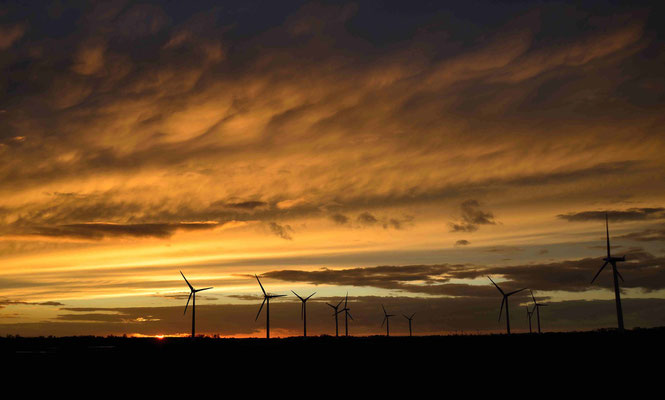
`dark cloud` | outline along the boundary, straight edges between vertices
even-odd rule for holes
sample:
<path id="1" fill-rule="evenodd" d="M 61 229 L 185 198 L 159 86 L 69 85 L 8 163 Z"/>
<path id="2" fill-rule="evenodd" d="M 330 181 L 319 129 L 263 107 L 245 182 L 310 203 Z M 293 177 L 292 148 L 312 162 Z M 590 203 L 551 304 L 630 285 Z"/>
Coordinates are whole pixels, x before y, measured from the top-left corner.
<path id="1" fill-rule="evenodd" d="M 383 227 L 383 229 L 390 229 L 390 228 L 398 230 L 403 229 L 414 221 L 414 216 L 407 215 L 400 217 L 378 217 L 373 214 L 369 212 L 365 211 L 357 216 L 356 221 L 359 226 L 364 227 L 370 227 L 374 226 L 379 225 Z"/>
<path id="2" fill-rule="evenodd" d="M 397 230 L 404 229 L 406 225 L 410 224 L 414 220 L 414 216 L 405 216 L 401 218 L 389 218 L 385 221 L 383 223 L 383 228 L 386 229 L 390 228 L 397 229 Z"/>
<path id="3" fill-rule="evenodd" d="M 286 240 L 293 240 L 293 237 L 291 235 L 292 231 L 293 233 L 293 227 L 292 229 L 290 225 L 281 225 L 275 222 L 270 222 L 268 226 L 269 226 L 270 231 L 274 234 Z"/>
<path id="4" fill-rule="evenodd" d="M 349 222 L 349 218 L 345 215 L 338 213 L 331 216 L 329 217 L 336 223 L 342 225 L 346 224 Z"/>
<path id="5" fill-rule="evenodd" d="M 90 239 L 102 239 L 106 237 L 119 237 L 123 236 L 167 238 L 171 236 L 178 230 L 188 230 L 186 231 L 213 229 L 221 225 L 217 222 L 202 222 L 200 223 L 185 222 L 181 223 L 165 223 L 131 224 L 91 223 L 62 225 L 54 227 L 36 227 L 32 233 L 38 235 L 58 237 L 72 237 Z"/>
<path id="6" fill-rule="evenodd" d="M 618 239 L 625 239 L 643 242 L 665 241 L 665 225 L 664 227 L 652 228 L 646 229 L 638 232 L 634 232 L 619 236 L 615 237 Z M 619 246 L 612 246 L 615 247 L 621 247 Z"/>
<path id="7" fill-rule="evenodd" d="M 484 251 L 492 253 L 507 254 L 522 252 L 523 250 L 522 248 L 511 246 L 495 246 L 485 249 L 484 250 Z"/>
<path id="8" fill-rule="evenodd" d="M 472 232 L 477 231 L 480 225 L 495 225 L 494 215 L 490 212 L 482 211 L 480 208 L 480 204 L 475 200 L 466 200 L 461 205 L 461 222 L 455 223 L 450 222 L 451 232 Z"/>
<path id="9" fill-rule="evenodd" d="M 250 294 L 231 294 L 233 295 L 229 295 L 225 296 L 227 297 L 240 300 L 251 301 L 262 301 L 264 297 L 263 296 L 263 295 L 258 294 L 254 295 Z"/>
<path id="10" fill-rule="evenodd" d="M 368 212 L 364 212 L 360 214 L 359 214 L 356 220 L 361 225 L 366 226 L 370 226 L 375 224 L 379 222 L 378 221 L 376 217 L 370 213 Z"/>
<path id="11" fill-rule="evenodd" d="M 0 25 L 0 50 L 6 49 L 10 47 L 22 37 L 25 33 L 27 29 L 26 25 L 22 23 L 15 23 L 17 24 Z"/>
<path id="12" fill-rule="evenodd" d="M 1 299 L 0 300 L 0 307 L 4 306 L 13 305 L 29 305 L 52 306 L 63 306 L 64 304 L 56 301 L 36 302 L 30 302 L 17 300 Z"/>
<path id="13" fill-rule="evenodd" d="M 317 285 L 321 284 L 347 286 L 365 286 L 416 293 L 445 296 L 484 297 L 493 295 L 490 286 L 450 283 L 450 279 L 483 279 L 487 275 L 495 275 L 503 277 L 506 285 L 515 288 L 527 287 L 535 290 L 554 291 L 583 292 L 596 287 L 609 289 L 613 287 L 609 275 L 602 275 L 594 285 L 590 284 L 591 279 L 604 262 L 600 257 L 549 263 L 518 265 L 499 267 L 442 264 L 438 265 L 387 266 L 344 269 L 326 269 L 310 271 L 292 270 L 269 271 L 263 275 L 267 277 L 292 282 L 303 282 Z M 656 290 L 665 289 L 665 258 L 657 257 L 645 252 L 637 250 L 627 254 L 627 263 L 621 263 L 619 267 L 626 281 L 622 284 L 622 288 L 636 288 L 647 292 Z"/>
<path id="14" fill-rule="evenodd" d="M 617 222 L 622 221 L 639 221 L 665 218 L 665 208 L 657 207 L 655 208 L 631 208 L 624 210 L 591 211 L 571 212 L 570 213 L 557 215 L 558 218 L 566 220 L 570 222 L 599 221 L 605 221 L 606 213 L 609 220 Z"/>
<path id="15" fill-rule="evenodd" d="M 268 203 L 261 201 L 250 201 L 236 202 L 226 203 L 222 201 L 218 201 L 211 204 L 212 207 L 219 206 L 243 210 L 253 210 L 260 207 L 264 207 L 268 205 Z"/>
<path id="16" fill-rule="evenodd" d="M 462 246 L 466 246 L 471 244 L 472 243 L 467 240 L 461 239 L 463 240 L 458 240 L 455 242 L 455 246 L 457 247 Z"/>
<path id="17" fill-rule="evenodd" d="M 188 300 L 190 293 L 188 292 L 184 292 L 182 293 L 171 293 L 165 294 L 157 293 L 152 296 L 158 297 L 184 301 Z M 197 295 L 197 299 L 202 300 L 217 300 L 217 297 L 203 294 Z"/>

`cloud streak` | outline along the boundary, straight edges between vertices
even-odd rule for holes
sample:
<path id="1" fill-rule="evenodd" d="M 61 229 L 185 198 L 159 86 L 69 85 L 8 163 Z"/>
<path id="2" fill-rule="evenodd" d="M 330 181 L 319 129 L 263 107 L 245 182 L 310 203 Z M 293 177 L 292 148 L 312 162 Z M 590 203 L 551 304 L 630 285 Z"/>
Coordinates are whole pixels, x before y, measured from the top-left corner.
<path id="1" fill-rule="evenodd" d="M 541 291 L 583 292 L 592 288 L 590 280 L 604 261 L 599 257 L 549 263 L 502 266 L 498 267 L 488 266 L 443 264 L 437 265 L 383 266 L 345 269 L 326 269 L 309 271 L 295 270 L 279 270 L 263 273 L 265 277 L 291 282 L 297 282 L 318 285 L 330 285 L 372 287 L 414 293 L 442 296 L 485 297 L 494 295 L 493 286 L 450 282 L 454 280 L 484 279 L 487 275 L 500 275 L 511 286 L 517 288 L 525 287 Z M 635 288 L 648 292 L 665 289 L 665 281 L 662 277 L 665 259 L 639 250 L 627 254 L 628 262 L 620 266 L 626 281 L 622 284 L 622 288 Z M 613 289 L 611 279 L 600 278 L 598 285 L 606 289 Z"/>
<path id="2" fill-rule="evenodd" d="M 665 208 L 659 207 L 654 207 L 652 208 L 631 208 L 623 210 L 591 211 L 572 212 L 570 213 L 557 215 L 558 218 L 571 222 L 604 221 L 606 216 L 613 221 L 621 222 L 626 221 L 641 221 L 648 220 L 665 219 Z"/>

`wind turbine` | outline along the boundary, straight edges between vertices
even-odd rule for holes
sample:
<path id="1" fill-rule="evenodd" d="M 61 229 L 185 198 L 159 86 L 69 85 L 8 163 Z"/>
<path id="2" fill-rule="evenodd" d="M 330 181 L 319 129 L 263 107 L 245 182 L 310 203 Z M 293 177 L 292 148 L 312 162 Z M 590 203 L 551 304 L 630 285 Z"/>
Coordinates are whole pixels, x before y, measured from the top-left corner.
<path id="1" fill-rule="evenodd" d="M 532 291 L 530 289 L 531 294 L 534 304 L 535 312 L 536 310 L 537 319 L 538 333 L 541 333 L 541 328 L 539 312 L 539 308 L 543 306 L 547 306 L 547 304 L 539 303 L 536 300 L 534 296 Z M 532 313 L 533 315 L 533 310 Z"/>
<path id="2" fill-rule="evenodd" d="M 333 305 L 329 303 L 325 303 L 332 308 L 333 308 L 334 312 L 333 316 L 335 317 L 335 328 L 336 336 L 337 338 L 339 336 L 338 331 L 338 315 L 341 311 L 338 310 L 338 309 L 341 304 L 343 300 L 340 300 L 340 301 L 337 305 L 333 306 Z"/>
<path id="3" fill-rule="evenodd" d="M 385 309 L 385 308 L 382 303 L 382 307 L 384 314 L 384 318 L 381 326 L 383 326 L 385 323 L 386 325 L 387 332 L 386 336 L 389 336 L 389 318 L 396 315 L 394 315 L 388 314 Z"/>
<path id="4" fill-rule="evenodd" d="M 340 312 L 344 311 L 345 315 L 345 336 L 349 337 L 348 336 L 348 318 L 352 318 L 350 319 L 353 320 L 353 318 L 350 313 L 350 309 L 347 307 L 348 299 L 348 291 L 347 293 L 344 302 L 344 307 Z"/>
<path id="5" fill-rule="evenodd" d="M 264 289 L 257 275 L 255 275 L 258 282 L 264 295 L 264 299 L 258 312 L 256 316 L 255 321 L 257 320 L 265 303 L 266 305 L 266 338 L 269 339 L 270 337 L 270 329 L 269 308 L 270 298 L 284 297 L 286 295 L 275 295 L 267 293 Z"/>
<path id="6" fill-rule="evenodd" d="M 610 251 L 610 245 L 608 221 L 608 216 L 606 212 L 606 231 L 607 253 L 607 257 L 603 259 L 605 262 L 594 277 L 591 283 L 593 283 L 600 273 L 607 265 L 609 263 L 612 267 L 615 297 L 618 325 L 619 332 L 624 330 L 623 314 L 622 311 L 618 279 L 619 277 L 623 283 L 624 280 L 617 268 L 616 262 L 625 261 L 625 256 L 621 257 L 612 257 Z"/>
<path id="7" fill-rule="evenodd" d="M 181 270 L 180 272 L 181 274 L 190 289 L 190 294 L 183 314 L 185 314 L 187 310 L 188 305 L 191 299 L 193 304 L 192 313 L 192 338 L 195 338 L 195 301 L 196 293 L 202 291 L 211 289 L 214 287 L 209 287 L 201 289 L 195 289 L 188 281 L 185 277 Z"/>
<path id="8" fill-rule="evenodd" d="M 524 288 L 514 291 L 508 293 L 504 293 L 502 289 L 488 276 L 490 280 L 499 291 L 503 297 L 501 305 L 499 317 L 499 321 L 500 321 L 503 308 L 505 302 L 506 314 L 507 334 L 510 334 L 510 325 L 509 312 L 508 297 L 512 295 L 522 291 L 527 288 Z"/>
<path id="9" fill-rule="evenodd" d="M 301 318 L 303 321 L 304 332 L 303 335 L 305 337 L 307 336 L 307 332 L 306 313 L 306 303 L 316 292 L 313 293 L 309 296 L 305 298 L 302 297 L 292 290 L 293 293 L 300 299 L 302 303 L 301 310 Z"/>
<path id="10" fill-rule="evenodd" d="M 532 333 L 532 325 L 531 321 L 534 311 L 534 310 L 529 311 L 529 306 L 527 305 L 525 305 L 528 319 L 529 327 L 529 333 Z"/>
<path id="11" fill-rule="evenodd" d="M 412 321 L 415 314 L 414 312 L 410 317 L 403 314 L 404 317 L 408 320 L 409 328 L 409 335 L 411 338 L 412 334 Z"/>

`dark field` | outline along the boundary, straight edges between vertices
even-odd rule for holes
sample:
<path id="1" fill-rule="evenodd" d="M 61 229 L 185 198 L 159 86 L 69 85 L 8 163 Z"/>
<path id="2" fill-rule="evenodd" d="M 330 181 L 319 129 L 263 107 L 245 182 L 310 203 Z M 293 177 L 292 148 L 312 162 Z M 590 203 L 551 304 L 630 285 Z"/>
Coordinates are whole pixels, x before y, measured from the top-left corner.
<path id="1" fill-rule="evenodd" d="M 473 397 L 490 393 L 497 384 L 503 394 L 516 394 L 521 390 L 542 390 L 579 396 L 583 393 L 614 392 L 613 384 L 621 388 L 634 387 L 633 398 L 641 398 L 658 389 L 662 374 L 665 328 L 628 330 L 622 334 L 611 330 L 604 331 L 536 334 L 402 337 L 327 337 L 263 339 L 164 338 L 80 337 L 46 338 L 0 338 L 0 356 L 4 364 L 13 366 L 13 371 L 29 371 L 37 377 L 58 375 L 57 383 L 65 376 L 85 376 L 86 385 L 109 385 L 123 391 L 136 385 L 159 387 L 160 392 L 183 391 L 181 383 L 186 381 L 201 392 L 216 394 L 221 386 L 269 395 L 274 391 L 281 393 L 301 384 L 337 394 L 344 386 L 357 397 L 396 396 L 411 394 L 408 398 L 431 397 L 431 391 L 444 387 L 461 388 Z"/>
<path id="2" fill-rule="evenodd" d="M 179 359 L 220 357 L 241 364 L 252 363 L 261 358 L 277 360 L 290 359 L 305 360 L 315 358 L 336 365 L 338 359 L 355 363 L 388 363 L 407 362 L 423 359 L 455 361 L 459 365 L 476 364 L 479 357 L 490 357 L 517 364 L 520 360 L 537 358 L 554 362 L 581 357 L 596 362 L 611 359 L 612 354 L 625 361 L 644 356 L 661 357 L 665 348 L 665 328 L 627 330 L 623 334 L 613 330 L 582 332 L 499 335 L 466 335 L 395 337 L 376 336 L 362 337 L 334 337 L 326 336 L 302 338 L 296 337 L 277 339 L 237 339 L 200 337 L 193 340 L 189 338 L 139 338 L 78 336 L 74 337 L 0 337 L 0 354 L 3 358 L 44 359 L 64 359 L 80 357 L 104 359 L 162 358 Z"/>

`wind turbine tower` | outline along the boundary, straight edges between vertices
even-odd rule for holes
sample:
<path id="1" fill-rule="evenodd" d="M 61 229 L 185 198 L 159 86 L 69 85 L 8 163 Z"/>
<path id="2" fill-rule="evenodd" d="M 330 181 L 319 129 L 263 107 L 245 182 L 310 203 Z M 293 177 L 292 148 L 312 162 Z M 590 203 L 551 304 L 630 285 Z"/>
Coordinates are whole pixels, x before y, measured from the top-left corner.
<path id="1" fill-rule="evenodd" d="M 185 277 L 181 270 L 180 272 L 181 274 L 190 289 L 190 294 L 183 314 L 185 314 L 187 310 L 190 300 L 192 300 L 192 338 L 195 338 L 195 303 L 196 293 L 202 291 L 211 289 L 214 287 L 209 287 L 201 289 L 195 289 L 188 281 Z"/>
<path id="2" fill-rule="evenodd" d="M 384 314 L 384 318 L 381 326 L 386 325 L 386 336 L 389 337 L 389 318 L 395 316 L 395 315 L 388 314 L 385 308 L 382 303 L 382 307 Z"/>
<path id="3" fill-rule="evenodd" d="M 270 337 L 270 322 L 269 309 L 270 299 L 279 297 L 283 297 L 286 295 L 276 295 L 267 293 L 264 289 L 257 275 L 255 275 L 258 282 L 264 295 L 264 299 L 258 312 L 256 316 L 255 321 L 257 320 L 263 308 L 264 304 L 266 305 L 266 338 L 269 339 Z"/>
<path id="4" fill-rule="evenodd" d="M 514 291 L 506 293 L 488 276 L 490 280 L 499 291 L 503 297 L 501 305 L 499 317 L 499 322 L 500 320 L 504 305 L 505 303 L 506 314 L 507 334 L 510 334 L 510 326 L 509 309 L 508 298 L 512 295 L 522 291 L 527 288 L 524 288 Z"/>
<path id="5" fill-rule="evenodd" d="M 305 298 L 302 297 L 292 290 L 293 293 L 300 299 L 302 303 L 301 308 L 301 318 L 303 321 L 303 337 L 307 337 L 307 330 L 306 309 L 306 303 L 316 292 L 313 293 L 309 296 Z"/>
<path id="6" fill-rule="evenodd" d="M 539 303 L 536 300 L 534 296 L 532 291 L 530 291 L 534 304 L 534 308 L 536 313 L 537 319 L 538 334 L 539 333 L 541 333 L 541 328 L 539 310 L 540 307 L 547 306 L 547 304 Z M 532 313 L 533 315 L 533 310 Z"/>
<path id="7" fill-rule="evenodd" d="M 612 266 L 613 279 L 615 295 L 615 299 L 617 315 L 618 327 L 619 331 L 624 331 L 624 325 L 618 278 L 623 282 L 624 280 L 617 268 L 617 262 L 625 262 L 625 256 L 621 257 L 615 257 L 611 256 L 610 247 L 610 243 L 608 221 L 608 216 L 606 212 L 605 216 L 606 218 L 606 235 L 607 253 L 607 257 L 603 259 L 605 262 L 594 277 L 591 283 L 593 283 L 604 268 L 609 264 Z"/>
<path id="8" fill-rule="evenodd" d="M 328 303 L 326 303 L 327 305 L 331 307 L 334 311 L 333 315 L 335 319 L 335 336 L 337 337 L 339 336 L 338 329 L 338 314 L 342 311 L 338 310 L 338 309 L 341 304 L 343 300 L 340 300 L 340 301 L 337 305 L 333 306 L 332 304 Z"/>
<path id="9" fill-rule="evenodd" d="M 414 312 L 411 316 L 407 316 L 403 314 L 404 318 L 405 318 L 408 320 L 409 330 L 409 335 L 411 338 L 412 334 L 412 322 L 413 318 L 415 315 L 415 313 Z"/>

